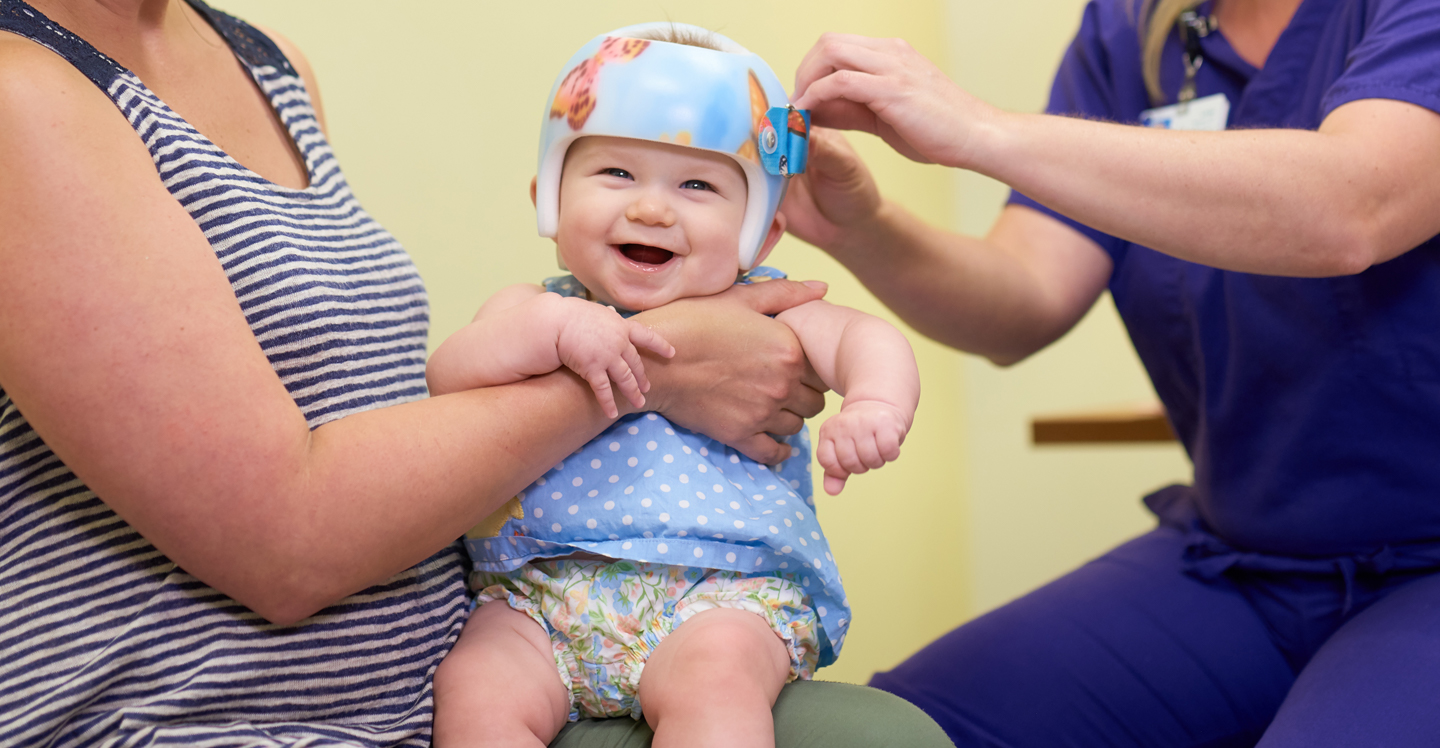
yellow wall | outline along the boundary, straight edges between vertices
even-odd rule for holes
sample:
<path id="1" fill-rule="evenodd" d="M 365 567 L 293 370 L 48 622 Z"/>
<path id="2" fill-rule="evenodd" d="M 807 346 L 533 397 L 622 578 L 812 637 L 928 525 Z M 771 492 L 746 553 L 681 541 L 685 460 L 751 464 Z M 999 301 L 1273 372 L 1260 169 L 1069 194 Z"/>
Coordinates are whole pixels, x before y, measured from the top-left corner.
<path id="1" fill-rule="evenodd" d="M 1191 465 L 1178 445 L 1075 447 L 1035 447 L 1029 444 L 1028 421 L 1035 414 L 1103 408 L 1115 404 L 1152 401 L 1155 397 L 1107 293 L 1084 320 L 1059 343 L 1005 371 L 973 356 L 963 362 L 966 463 L 964 490 L 968 513 L 965 567 L 971 578 L 972 614 L 981 613 L 1028 591 L 1154 524 L 1138 500 L 1155 487 L 1190 480 Z M 950 0 L 946 6 L 951 78 L 983 99 L 1010 111 L 1042 111 L 1055 69 L 1078 25 L 1084 0 L 1025 0 L 1003 4 Z M 955 227 L 971 234 L 984 234 L 1003 204 L 1009 189 L 973 173 L 955 172 Z"/>
<path id="2" fill-rule="evenodd" d="M 836 0 L 794 3 L 735 1 L 504 3 L 439 0 L 398 4 L 353 0 L 215 0 L 218 7 L 281 32 L 303 48 L 318 74 L 334 147 L 360 200 L 409 248 L 429 286 L 433 313 L 432 346 L 466 322 L 481 301 L 503 285 L 555 274 L 550 242 L 537 238 L 526 186 L 534 171 L 538 126 L 553 77 L 575 49 L 599 32 L 642 21 L 673 19 L 717 29 L 761 55 L 787 81 L 810 44 L 826 29 L 904 37 L 934 59 L 944 60 L 946 49 L 940 0 Z M 924 372 L 922 409 L 901 461 L 875 474 L 857 477 L 839 498 L 817 498 L 856 616 L 843 657 L 821 677 L 861 682 L 962 620 L 969 608 L 970 580 L 961 570 L 966 529 L 962 520 L 963 460 L 959 355 L 912 335 Z M 954 187 L 949 173 L 908 163 L 869 138 L 856 138 L 885 190 L 931 222 L 950 221 Z M 797 277 L 828 280 L 831 300 L 886 314 L 842 268 L 814 249 L 787 237 L 768 261 Z"/>
<path id="3" fill-rule="evenodd" d="M 429 285 L 433 310 L 432 346 L 466 322 L 479 302 L 505 284 L 538 279 L 555 272 L 550 242 L 537 238 L 526 188 L 534 169 L 537 132 L 545 97 L 560 64 L 592 35 L 627 24 L 670 18 L 720 30 L 763 56 L 787 80 L 812 41 L 826 29 L 905 38 L 971 91 L 1009 110 L 1036 111 L 1042 108 L 1055 64 L 1078 22 L 1082 0 L 1018 0 L 1006 4 L 953 0 L 841 0 L 777 3 L 756 0 L 647 2 L 488 3 L 439 0 L 401 4 L 356 0 L 216 0 L 229 12 L 282 31 L 305 50 L 319 76 L 335 148 L 360 199 L 408 246 Z M 820 676 L 860 683 L 961 621 L 1022 593 L 1151 524 L 1137 502 L 1146 489 L 1189 477 L 1189 464 L 1177 447 L 1035 449 L 1028 444 L 1027 422 L 1033 413 L 1087 408 L 1154 397 L 1107 298 L 1060 344 L 1005 372 L 912 335 L 925 379 L 921 410 L 900 462 L 854 480 L 841 497 L 817 499 L 855 610 L 855 623 L 843 657 Z M 887 194 L 928 220 L 982 233 L 1003 204 L 1005 188 L 978 176 L 911 164 L 867 136 L 853 136 Z M 828 280 L 833 300 L 890 317 L 840 266 L 809 246 L 787 237 L 770 260 L 796 277 Z"/>

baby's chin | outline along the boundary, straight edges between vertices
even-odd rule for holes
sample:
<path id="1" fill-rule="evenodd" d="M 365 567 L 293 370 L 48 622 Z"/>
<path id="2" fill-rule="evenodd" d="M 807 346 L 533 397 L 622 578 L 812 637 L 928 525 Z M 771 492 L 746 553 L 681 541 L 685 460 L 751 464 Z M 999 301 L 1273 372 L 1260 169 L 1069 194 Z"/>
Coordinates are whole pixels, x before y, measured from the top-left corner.
<path id="1" fill-rule="evenodd" d="M 614 293 L 605 288 L 591 291 L 598 299 L 624 310 L 636 312 L 641 312 L 660 307 L 680 298 L 677 294 L 662 291 L 639 294 L 635 293 Z"/>

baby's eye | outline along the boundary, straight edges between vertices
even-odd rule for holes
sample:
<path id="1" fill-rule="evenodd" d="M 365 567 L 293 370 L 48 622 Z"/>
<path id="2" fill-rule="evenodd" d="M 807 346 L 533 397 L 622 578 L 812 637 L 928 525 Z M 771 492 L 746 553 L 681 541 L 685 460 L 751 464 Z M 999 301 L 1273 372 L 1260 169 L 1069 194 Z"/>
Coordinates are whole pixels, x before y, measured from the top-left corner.
<path id="1" fill-rule="evenodd" d="M 600 170 L 602 174 L 618 177 L 624 179 L 633 179 L 632 175 L 627 171 L 623 169 L 615 167 L 611 167 Z"/>
<path id="2" fill-rule="evenodd" d="M 692 189 L 714 191 L 713 186 L 703 180 L 695 179 L 688 180 L 681 185 L 681 189 Z"/>

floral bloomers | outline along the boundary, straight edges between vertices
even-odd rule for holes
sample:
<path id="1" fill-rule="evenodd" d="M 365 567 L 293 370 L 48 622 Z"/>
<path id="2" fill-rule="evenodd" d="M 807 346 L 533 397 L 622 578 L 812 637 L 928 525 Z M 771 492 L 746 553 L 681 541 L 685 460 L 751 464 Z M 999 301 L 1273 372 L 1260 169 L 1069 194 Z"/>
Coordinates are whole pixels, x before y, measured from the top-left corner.
<path id="1" fill-rule="evenodd" d="M 644 663 L 661 640 L 688 618 L 706 610 L 728 607 L 759 614 L 785 643 L 791 660 L 790 680 L 811 678 L 817 665 L 819 647 L 816 614 L 806 602 L 803 587 L 779 573 L 748 573 L 627 561 L 560 559 L 533 562 L 507 573 L 475 571 L 470 580 L 479 604 L 500 600 L 543 625 L 549 635 L 558 672 L 571 693 L 571 721 L 584 717 L 642 716 L 637 692 Z"/>

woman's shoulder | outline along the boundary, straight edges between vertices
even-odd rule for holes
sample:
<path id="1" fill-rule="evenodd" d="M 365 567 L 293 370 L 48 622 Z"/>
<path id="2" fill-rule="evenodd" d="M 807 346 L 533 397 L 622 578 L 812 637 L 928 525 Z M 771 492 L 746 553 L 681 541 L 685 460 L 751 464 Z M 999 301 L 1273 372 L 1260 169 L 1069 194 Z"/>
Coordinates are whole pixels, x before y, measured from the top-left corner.
<path id="1" fill-rule="evenodd" d="M 104 91 L 69 62 L 36 42 L 8 33 L 0 33 L 0 144 L 0 161 L 6 165 L 0 172 L 0 196 L 15 188 L 34 197 L 57 163 L 65 162 L 79 169 L 89 169 L 97 179 L 120 170 L 154 175 L 154 166 L 147 149 Z"/>
<path id="2" fill-rule="evenodd" d="M 22 115 L 28 110 L 15 108 L 40 106 L 48 110 L 68 103 L 83 106 L 85 99 L 92 98 L 109 105 L 103 93 L 76 68 L 56 53 L 37 42 L 14 33 L 0 31 L 0 71 L 5 72 L 0 77 L 0 114 L 10 112 L 14 115 Z M 76 97 L 72 95 L 78 89 L 94 96 Z M 14 132 L 8 129 L 0 129 L 0 136 Z M 17 121 L 30 118 L 22 116 L 16 116 Z"/>

